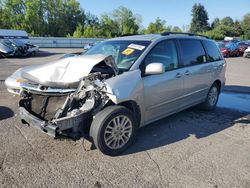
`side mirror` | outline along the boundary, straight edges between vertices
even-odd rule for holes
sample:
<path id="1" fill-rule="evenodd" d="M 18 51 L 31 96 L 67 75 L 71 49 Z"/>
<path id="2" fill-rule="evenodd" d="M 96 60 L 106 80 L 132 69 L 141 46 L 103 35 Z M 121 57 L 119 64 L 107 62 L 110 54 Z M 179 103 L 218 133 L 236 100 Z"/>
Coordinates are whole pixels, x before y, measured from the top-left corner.
<path id="1" fill-rule="evenodd" d="M 145 75 L 150 75 L 163 74 L 165 72 L 165 68 L 163 64 L 161 63 L 151 63 L 147 65 L 145 71 Z"/>

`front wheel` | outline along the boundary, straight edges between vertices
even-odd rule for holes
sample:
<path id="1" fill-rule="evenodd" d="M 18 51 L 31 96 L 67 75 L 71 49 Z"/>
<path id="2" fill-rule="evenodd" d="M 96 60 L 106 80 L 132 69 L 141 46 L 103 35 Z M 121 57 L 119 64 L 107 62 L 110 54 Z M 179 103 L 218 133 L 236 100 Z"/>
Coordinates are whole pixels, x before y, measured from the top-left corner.
<path id="1" fill-rule="evenodd" d="M 211 87 L 207 95 L 205 102 L 204 101 L 201 105 L 202 109 L 207 110 L 213 110 L 215 108 L 218 101 L 220 92 L 219 89 L 219 87 L 215 82 Z"/>
<path id="2" fill-rule="evenodd" d="M 95 116 L 90 129 L 90 135 L 93 139 L 95 146 L 103 153 L 109 155 L 114 156 L 119 154 L 128 148 L 132 143 L 136 135 L 137 129 L 138 127 L 134 116 L 131 111 L 126 108 L 122 106 L 109 106 L 101 111 Z"/>

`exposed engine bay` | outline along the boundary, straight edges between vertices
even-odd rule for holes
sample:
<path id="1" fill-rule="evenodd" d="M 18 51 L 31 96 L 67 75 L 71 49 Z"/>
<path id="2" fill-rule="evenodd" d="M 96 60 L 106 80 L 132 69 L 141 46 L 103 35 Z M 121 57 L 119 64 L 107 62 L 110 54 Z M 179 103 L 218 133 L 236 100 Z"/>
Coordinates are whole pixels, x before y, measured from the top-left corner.
<path id="1" fill-rule="evenodd" d="M 86 76 L 82 77 L 75 88 L 72 87 L 68 88 L 53 88 L 56 84 L 51 82 L 47 85 L 43 85 L 35 79 L 30 76 L 29 77 L 27 72 L 23 73 L 23 78 L 27 80 L 22 85 L 21 99 L 19 104 L 20 106 L 20 115 L 23 123 L 34 124 L 49 134 L 55 137 L 59 134 L 66 130 L 71 129 L 76 133 L 97 113 L 109 102 L 105 80 L 114 76 L 117 75 L 117 71 L 112 67 L 113 59 L 110 55 L 109 57 L 98 63 L 92 68 L 90 73 Z"/>

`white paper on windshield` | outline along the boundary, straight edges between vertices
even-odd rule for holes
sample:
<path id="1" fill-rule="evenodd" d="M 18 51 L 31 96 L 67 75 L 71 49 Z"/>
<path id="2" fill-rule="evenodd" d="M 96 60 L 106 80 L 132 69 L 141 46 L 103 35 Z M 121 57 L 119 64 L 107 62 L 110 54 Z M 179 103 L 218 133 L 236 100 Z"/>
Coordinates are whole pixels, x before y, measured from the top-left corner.
<path id="1" fill-rule="evenodd" d="M 135 44 L 131 44 L 127 47 L 132 48 L 137 50 L 141 50 L 140 51 L 144 49 L 146 47 L 141 45 Z"/>

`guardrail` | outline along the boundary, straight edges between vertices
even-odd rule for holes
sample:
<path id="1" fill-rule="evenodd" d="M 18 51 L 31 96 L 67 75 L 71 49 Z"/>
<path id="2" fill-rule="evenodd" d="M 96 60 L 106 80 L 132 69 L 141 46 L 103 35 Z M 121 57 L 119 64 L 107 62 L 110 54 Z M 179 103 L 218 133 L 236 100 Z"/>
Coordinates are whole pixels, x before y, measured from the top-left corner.
<path id="1" fill-rule="evenodd" d="M 29 37 L 29 39 L 22 39 L 22 41 L 37 45 L 41 48 L 82 48 L 87 45 L 91 44 L 105 40 L 106 39 L 98 38 L 71 38 L 53 37 Z"/>

